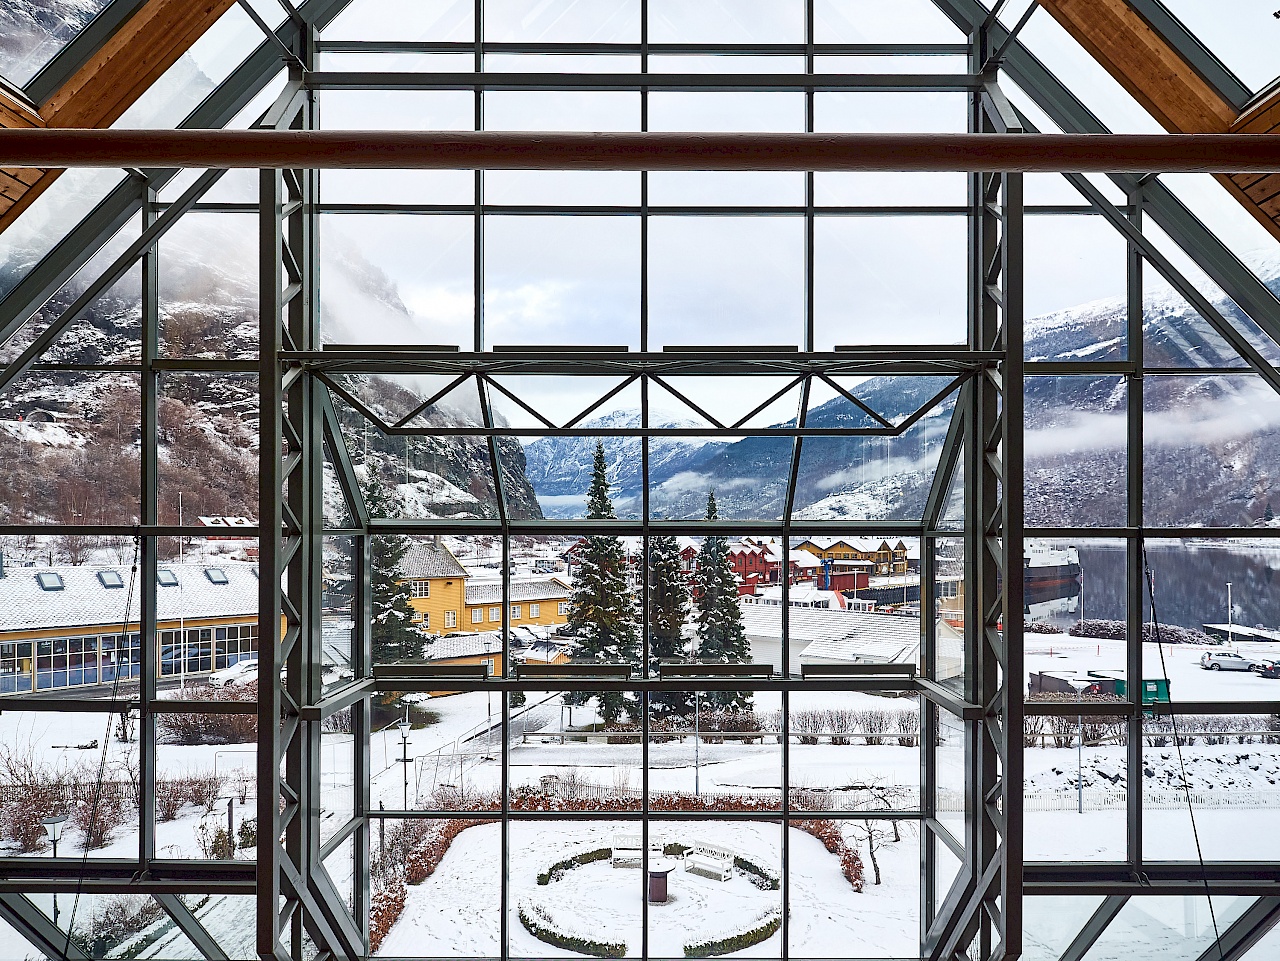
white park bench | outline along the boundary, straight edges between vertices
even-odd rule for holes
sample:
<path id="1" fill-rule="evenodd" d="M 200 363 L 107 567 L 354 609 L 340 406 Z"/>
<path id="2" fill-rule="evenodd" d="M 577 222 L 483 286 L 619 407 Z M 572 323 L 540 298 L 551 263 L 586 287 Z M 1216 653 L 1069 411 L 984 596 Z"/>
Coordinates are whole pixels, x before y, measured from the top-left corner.
<path id="1" fill-rule="evenodd" d="M 618 867 L 634 865 L 639 866 L 642 862 L 642 840 L 641 835 L 623 834 L 613 835 L 611 850 L 610 862 L 612 867 Z M 657 834 L 651 833 L 649 837 L 649 847 L 650 857 L 659 857 L 663 855 L 665 844 L 663 837 Z"/>
<path id="2" fill-rule="evenodd" d="M 734 852 L 729 849 L 706 843 L 697 843 L 686 853 L 684 858 L 686 871 L 725 881 L 732 876 L 735 858 Z"/>

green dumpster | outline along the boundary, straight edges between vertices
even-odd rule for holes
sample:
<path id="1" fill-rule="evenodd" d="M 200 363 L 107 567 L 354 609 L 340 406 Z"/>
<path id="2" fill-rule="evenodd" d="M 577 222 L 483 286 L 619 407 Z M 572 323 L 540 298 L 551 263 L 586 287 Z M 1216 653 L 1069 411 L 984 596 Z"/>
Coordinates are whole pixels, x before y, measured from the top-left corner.
<path id="1" fill-rule="evenodd" d="M 1170 703 L 1170 682 L 1168 678 L 1156 678 L 1154 679 L 1144 679 L 1141 683 L 1141 704 Z M 1126 685 L 1124 681 L 1118 681 L 1116 690 L 1118 695 L 1122 697 L 1126 696 Z"/>

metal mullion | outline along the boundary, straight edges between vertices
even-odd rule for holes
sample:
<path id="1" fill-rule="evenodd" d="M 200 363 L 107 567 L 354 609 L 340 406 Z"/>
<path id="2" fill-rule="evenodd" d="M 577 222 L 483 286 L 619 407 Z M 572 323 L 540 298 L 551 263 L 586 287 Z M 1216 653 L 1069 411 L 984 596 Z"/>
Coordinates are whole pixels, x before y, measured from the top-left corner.
<path id="1" fill-rule="evenodd" d="M 310 90 L 422 91 L 431 90 L 460 90 L 619 91 L 634 92 L 646 85 L 664 90 L 683 92 L 714 91 L 789 92 L 811 87 L 824 92 L 915 92 L 928 93 L 972 91 L 981 83 L 980 75 L 944 73 L 914 74 L 780 74 L 572 73 L 422 72 L 314 71 L 307 75 L 306 84 Z"/>
<path id="2" fill-rule="evenodd" d="M 156 727 L 150 704 L 156 699 L 159 660 L 156 645 L 157 572 L 158 560 L 156 539 L 144 536 L 141 545 L 141 583 L 139 621 L 140 648 L 139 711 L 139 859 L 144 865 L 155 857 L 155 801 L 157 774 Z M 153 366 L 159 351 L 159 249 L 153 245 L 143 252 L 141 261 L 140 488 L 140 518 L 144 525 L 158 524 L 158 490 L 159 484 L 157 404 L 159 388 L 158 375 Z M 157 188 L 147 186 L 142 211 L 142 228 L 144 232 L 154 224 Z M 122 639 L 128 664 L 133 663 L 127 633 Z"/>
<path id="3" fill-rule="evenodd" d="M 370 527 L 375 533 L 419 535 L 425 533 L 496 533 L 505 528 L 516 534 L 535 535 L 579 535 L 585 532 L 621 536 L 641 536 L 645 528 L 641 521 L 602 522 L 559 520 L 554 521 L 509 519 L 505 525 L 497 518 L 456 520 L 449 518 L 427 519 L 375 519 L 370 520 Z M 649 523 L 649 530 L 654 533 L 682 535 L 694 537 L 709 534 L 734 535 L 784 531 L 786 527 L 782 520 L 746 522 L 737 520 L 709 522 L 656 520 Z M 808 532 L 856 533 L 883 534 L 890 532 L 914 536 L 922 530 L 919 521 L 886 520 L 806 521 L 801 526 Z"/>
<path id="4" fill-rule="evenodd" d="M 1005 425 L 1002 447 L 1004 474 L 1002 481 L 1002 542 L 1006 575 L 1003 582 L 1003 662 L 999 665 L 1003 703 L 1000 721 L 1002 730 L 1001 813 L 1003 817 L 1001 907 L 1001 948 L 1008 953 L 1021 954 L 1022 946 L 1024 826 L 1023 811 L 1024 732 L 1022 679 L 1025 675 L 1023 652 L 1024 583 L 1016 574 L 1021 570 L 1024 551 L 1023 504 L 1024 468 L 1023 433 L 1024 414 L 1023 265 L 1023 174 L 1010 173 L 1003 176 L 1002 246 L 1004 263 L 1002 273 L 1003 294 L 1002 327 L 1006 356 L 1000 368 L 1002 377 L 1002 415 Z"/>
<path id="5" fill-rule="evenodd" d="M 260 522 L 266 533 L 260 541 L 259 618 L 259 676 L 270 682 L 261 686 L 258 705 L 258 827 L 263 840 L 257 853 L 257 947 L 260 957 L 275 957 L 279 946 L 279 905 L 281 893 L 278 840 L 282 819 L 279 810 L 279 770 L 281 691 L 278 683 L 281 593 L 279 569 L 283 520 L 279 485 L 282 456 L 281 406 L 283 401 L 275 355 L 281 345 L 279 292 L 282 284 L 282 265 L 277 254 L 283 236 L 277 212 L 283 199 L 283 181 L 277 171 L 263 170 L 260 175 L 260 383 L 259 500 Z"/>
<path id="6" fill-rule="evenodd" d="M 484 204 L 484 214 L 492 216 L 642 216 L 646 206 L 643 202 L 639 205 L 561 204 Z M 329 216 L 361 215 L 430 216 L 471 215 L 475 204 L 430 203 L 397 205 L 372 202 L 328 202 L 321 205 L 320 212 Z M 649 204 L 647 210 L 653 216 L 737 217 L 747 215 L 763 217 L 802 216 L 807 208 L 802 205 L 733 205 Z M 969 208 L 955 205 L 900 205 L 824 206 L 815 204 L 812 211 L 820 218 L 935 216 L 966 216 Z M 1027 212 L 1047 215 L 1099 216 L 1098 210 L 1088 206 L 1051 206 L 1028 206 Z M 647 180 L 647 171 L 640 171 L 642 178 Z M 207 209 L 204 205 L 196 205 L 195 210 Z"/>
<path id="7" fill-rule="evenodd" d="M 1127 490 L 1126 525 L 1141 531 L 1144 520 L 1144 382 L 1142 372 L 1144 364 L 1144 256 L 1131 238 L 1126 245 L 1126 295 L 1128 356 L 1136 370 L 1127 376 L 1127 452 L 1126 475 Z M 1143 607 L 1144 582 L 1142 559 L 1143 538 L 1139 535 L 1125 538 L 1126 564 L 1126 671 L 1130 698 L 1141 702 Z M 1126 817 L 1126 839 L 1127 859 L 1136 875 L 1143 870 L 1142 834 L 1143 828 L 1142 790 L 1128 790 Z M 1142 715 L 1136 711 L 1127 720 L 1126 777 L 1128 785 L 1143 784 Z M 1142 226 L 1143 189 L 1139 186 L 1130 196 L 1129 220 L 1139 232 Z"/>

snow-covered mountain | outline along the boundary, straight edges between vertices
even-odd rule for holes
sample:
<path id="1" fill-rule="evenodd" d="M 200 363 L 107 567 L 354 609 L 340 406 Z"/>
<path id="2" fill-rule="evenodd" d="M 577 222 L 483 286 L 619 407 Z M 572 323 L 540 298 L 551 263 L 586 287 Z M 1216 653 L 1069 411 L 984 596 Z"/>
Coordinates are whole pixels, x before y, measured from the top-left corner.
<path id="1" fill-rule="evenodd" d="M 1280 511 L 1280 447 L 1280 399 L 1254 376 L 1208 374 L 1208 368 L 1242 365 L 1222 338 L 1177 293 L 1156 289 L 1144 301 L 1144 350 L 1148 365 L 1206 369 L 1206 375 L 1150 376 L 1140 384 L 1145 415 L 1146 522 L 1173 525 L 1248 525 L 1263 517 L 1268 506 Z M 1124 524 L 1128 385 L 1122 376 L 1103 374 L 1069 377 L 1034 376 L 1026 381 L 1026 517 L 1037 525 Z M 797 478 L 795 517 L 805 519 L 895 519 L 921 516 L 953 401 L 947 401 L 900 437 L 811 437 L 804 440 Z M 786 437 L 755 437 L 715 446 L 664 439 L 653 442 L 650 502 L 655 517 L 701 518 L 708 490 L 714 488 L 722 517 L 772 519 L 781 515 L 794 444 Z M 1125 303 L 1106 299 L 1031 319 L 1026 326 L 1027 359 L 1105 361 L 1128 357 Z M 539 440 L 526 448 L 530 479 L 545 508 L 566 516 L 581 515 L 595 439 Z M 936 378 L 883 376 L 859 384 L 852 392 L 889 421 L 899 423 L 946 382 Z M 639 442 L 632 438 L 605 442 L 620 513 L 636 510 L 639 492 Z M 811 409 L 807 422 L 812 427 L 869 427 L 873 420 L 841 396 Z M 1280 259 L 1254 266 L 1272 290 L 1280 290 Z M 1234 304 L 1218 295 L 1214 305 L 1246 331 L 1252 326 Z M 1280 350 L 1254 337 L 1264 355 L 1280 365 Z M 638 423 L 635 410 L 611 415 L 613 423 Z"/>
<path id="2" fill-rule="evenodd" d="M 607 465 L 607 476 L 613 489 L 615 507 L 621 516 L 633 514 L 638 510 L 643 480 L 642 441 L 637 437 L 602 436 L 541 438 L 525 445 L 526 472 L 546 516 L 582 516 L 586 492 L 590 482 L 597 441 L 603 441 Z M 722 442 L 709 442 L 696 438 L 665 437 L 652 439 L 649 446 L 650 484 L 656 487 L 681 474 L 695 470 L 726 445 Z M 583 423 L 583 429 L 615 429 L 641 426 L 640 410 L 628 409 L 611 412 Z M 705 427 L 704 423 L 662 410 L 651 410 L 651 424 L 656 427 L 689 428 Z"/>

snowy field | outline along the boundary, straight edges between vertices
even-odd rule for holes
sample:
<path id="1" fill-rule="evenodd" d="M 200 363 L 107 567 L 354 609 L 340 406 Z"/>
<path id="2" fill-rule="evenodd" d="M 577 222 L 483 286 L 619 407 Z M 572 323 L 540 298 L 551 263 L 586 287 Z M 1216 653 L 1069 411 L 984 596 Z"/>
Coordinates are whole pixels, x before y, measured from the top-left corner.
<path id="1" fill-rule="evenodd" d="M 1125 808 L 1127 795 L 1126 748 L 1121 745 L 1086 746 L 1082 752 L 1084 813 L 1077 812 L 1077 751 L 1074 745 L 1065 748 L 1029 749 L 1024 754 L 1026 794 L 1026 856 L 1028 860 L 1123 860 L 1126 856 Z M 1204 856 L 1210 860 L 1280 859 L 1280 837 L 1269 831 L 1241 831 L 1241 819 L 1271 820 L 1280 809 L 1280 745 L 1261 743 L 1261 736 L 1249 743 L 1208 744 L 1202 736 L 1181 749 L 1195 810 L 1195 822 Z M 1177 752 L 1172 743 L 1160 746 L 1150 743 L 1143 746 L 1144 858 L 1155 860 L 1195 860 L 1196 850 Z M 1263 678 L 1251 672 L 1206 671 L 1198 665 L 1203 652 L 1228 650 L 1225 646 L 1164 645 L 1164 672 L 1157 644 L 1143 644 L 1144 678 L 1169 677 L 1172 700 L 1266 701 L 1280 699 L 1280 681 Z M 1027 671 L 1077 672 L 1125 670 L 1124 641 L 1027 634 Z M 1265 643 L 1238 643 L 1231 648 L 1246 658 L 1280 658 L 1280 651 Z M 1232 731 L 1231 719 L 1223 719 L 1223 733 Z"/>
<path id="2" fill-rule="evenodd" d="M 914 824 L 903 823 L 903 840 L 883 844 L 877 852 L 885 883 L 871 884 L 872 870 L 858 821 L 843 821 L 842 831 L 861 856 L 868 876 L 865 893 L 855 893 L 818 840 L 792 829 L 789 838 L 791 952 L 810 957 L 910 957 L 918 943 L 919 849 Z M 510 824 L 510 953 L 518 957 L 558 957 L 572 954 L 534 939 L 515 915 L 522 898 L 542 899 L 557 918 L 569 911 L 572 922 L 600 937 L 627 943 L 629 956 L 643 949 L 641 872 L 610 868 L 607 861 L 577 867 L 549 885 L 536 885 L 536 875 L 560 858 L 608 845 L 619 826 L 604 821 L 518 821 Z M 435 791 L 496 792 L 501 783 L 501 701 L 483 692 L 432 699 L 424 705 L 438 720 L 410 732 L 406 746 L 394 725 L 371 736 L 372 804 L 396 811 L 404 804 L 406 750 L 410 759 L 407 803 L 426 807 Z M 1076 745 L 1026 750 L 1026 854 L 1029 860 L 1119 860 L 1125 857 L 1126 749 L 1117 743 L 1086 747 L 1082 754 L 1084 813 L 1076 813 L 1078 769 Z M 435 874 L 409 888 L 408 904 L 380 950 L 382 957 L 475 956 L 497 953 L 501 896 L 501 831 L 497 824 L 467 829 L 455 841 Z M 1280 859 L 1280 833 L 1240 830 L 1241 820 L 1270 818 L 1280 808 L 1280 744 L 1206 743 L 1202 736 L 1182 750 L 1196 806 L 1196 824 L 1206 859 Z M 570 728 L 570 715 L 555 695 L 531 694 L 527 705 L 511 712 L 510 783 L 515 788 L 572 780 L 608 793 L 639 793 L 645 781 L 641 746 L 577 737 Z M 771 733 L 758 743 L 718 742 L 703 734 L 649 745 L 648 788 L 714 797 L 715 794 L 778 796 L 782 785 L 782 747 Z M 225 823 L 232 802 L 234 823 L 253 816 L 256 799 L 253 744 L 156 746 L 161 779 L 217 773 L 224 783 L 221 796 L 210 806 L 184 805 L 173 818 L 156 824 L 156 849 L 163 857 L 203 858 L 200 832 Z M 761 890 L 740 873 L 726 883 L 676 870 L 669 905 L 651 905 L 647 946 L 651 954 L 679 957 L 689 939 L 746 927 L 781 902 L 777 891 Z M 791 788 L 839 791 L 868 785 L 887 791 L 893 807 L 916 808 L 921 750 L 892 739 L 873 745 L 792 742 Z M 103 714 L 0 712 L 0 740 L 46 764 L 78 767 L 95 778 L 107 737 L 105 781 L 125 781 L 136 766 L 137 744 L 120 744 Z M 1189 860 L 1196 858 L 1179 765 L 1172 745 L 1143 745 L 1145 858 Z M 1276 700 L 1280 683 L 1250 673 L 1206 672 L 1197 663 L 1203 648 L 1165 646 L 1167 670 L 1175 700 Z M 781 827 L 763 822 L 651 822 L 670 842 L 723 844 L 777 872 L 782 859 Z M 1073 638 L 1066 635 L 1028 635 L 1027 671 L 1121 671 L 1124 666 L 1124 642 Z M 351 735 L 327 731 L 321 740 L 322 832 L 326 838 L 347 822 L 356 796 Z M 1120 919 L 1133 935 L 1152 945 L 1204 931 L 1191 899 L 1141 899 L 1145 911 Z M 220 937 L 252 939 L 252 898 L 192 898 L 193 909 Z M 199 953 L 163 918 L 115 953 L 145 958 L 199 958 Z M 792 694 L 791 710 L 914 710 L 915 702 L 860 694 Z M 940 796 L 944 802 L 962 787 L 962 741 L 958 730 L 944 729 L 938 749 Z M 1044 923 L 1036 923 L 1028 958 L 1051 958 L 1060 935 L 1077 922 L 1071 911 L 1046 912 Z M 127 820 L 89 857 L 136 857 L 139 841 L 136 819 Z M 341 892 L 352 884 L 350 857 L 336 855 L 325 863 Z M 782 933 L 739 953 L 740 957 L 778 957 Z M 34 955 L 0 929 L 0 961 Z M 70 825 L 58 852 L 71 858 L 84 854 L 79 834 Z M 756 694 L 754 709 L 762 717 L 781 707 L 779 695 Z M 1153 644 L 1144 649 L 1144 676 L 1162 676 Z M 572 728 L 598 721 L 589 707 L 572 709 Z M 1244 657 L 1271 656 L 1266 644 L 1236 644 Z M 83 898 L 76 912 L 80 923 L 93 916 L 97 899 Z M 959 810 L 940 810 L 940 819 L 958 832 L 963 816 Z M 1098 959 L 1117 957 L 1122 948 L 1103 944 Z M 1232 899 L 1223 899 L 1219 919 L 1230 916 Z M 253 858 L 254 849 L 237 850 L 236 857 Z M 71 905 L 60 902 L 64 925 Z M 51 898 L 35 900 L 51 912 Z"/>
<path id="3" fill-rule="evenodd" d="M 1206 671 L 1199 666 L 1199 659 L 1205 651 L 1219 652 L 1233 650 L 1248 659 L 1280 659 L 1280 645 L 1257 642 L 1238 642 L 1231 646 L 1163 645 L 1164 662 L 1168 672 L 1161 670 L 1160 648 L 1154 643 L 1143 643 L 1143 677 L 1148 679 L 1166 676 L 1170 679 L 1170 693 L 1174 701 L 1219 700 L 1223 701 L 1280 700 L 1280 679 L 1266 679 L 1252 672 Z M 1029 634 L 1025 634 L 1025 664 L 1029 677 L 1032 672 L 1097 671 L 1124 671 L 1126 664 L 1124 640 L 1079 638 L 1064 634 Z"/>
<path id="4" fill-rule="evenodd" d="M 790 951 L 804 957 L 910 957 L 918 952 L 919 851 L 915 834 L 906 827 L 901 842 L 887 844 L 877 852 L 886 883 L 857 894 L 840 873 L 838 861 L 814 838 L 795 829 L 790 831 L 791 889 Z M 568 915 L 595 938 L 627 943 L 627 956 L 639 956 L 642 945 L 642 874 L 635 868 L 611 868 L 607 860 L 585 865 L 542 887 L 535 876 L 557 861 L 583 851 L 609 846 L 613 835 L 627 826 L 609 822 L 523 822 L 510 825 L 510 953 L 516 957 L 571 957 L 577 955 L 535 939 L 518 920 L 515 906 L 527 897 L 552 906 L 557 916 Z M 466 829 L 455 841 L 434 875 L 410 890 L 405 910 L 377 953 L 385 957 L 473 957 L 499 953 L 501 830 L 497 824 Z M 710 879 L 677 868 L 669 877 L 669 902 L 649 907 L 648 945 L 651 956 L 683 957 L 683 946 L 691 937 L 745 928 L 765 910 L 781 908 L 781 893 L 754 887 L 740 871 L 727 882 Z M 781 829 L 776 825 L 754 822 L 699 822 L 651 824 L 668 842 L 721 844 L 776 872 L 781 862 Z M 779 957 L 782 932 L 732 956 L 758 958 Z"/>

